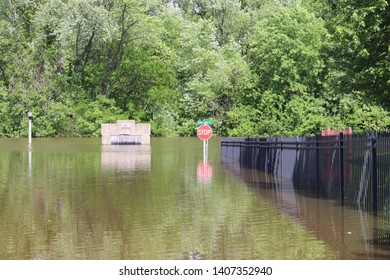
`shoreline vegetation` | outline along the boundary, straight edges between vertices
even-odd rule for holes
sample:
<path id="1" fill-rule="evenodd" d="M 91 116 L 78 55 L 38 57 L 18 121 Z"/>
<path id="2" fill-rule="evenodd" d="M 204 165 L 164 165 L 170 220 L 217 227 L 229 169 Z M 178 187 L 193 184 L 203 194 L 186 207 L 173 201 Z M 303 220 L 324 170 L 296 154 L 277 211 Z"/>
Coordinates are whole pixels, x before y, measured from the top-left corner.
<path id="1" fill-rule="evenodd" d="M 196 136 L 197 120 L 212 120 L 214 132 L 220 136 L 305 136 L 318 135 L 324 128 L 341 129 L 351 126 L 354 132 L 390 130 L 390 8 L 387 0 L 359 1 L 355 0 L 143 0 L 0 0 L 0 138 L 27 138 L 27 111 L 32 110 L 34 119 L 33 137 L 100 137 L 100 125 L 122 119 L 133 119 L 138 123 L 152 123 L 152 136 Z"/>

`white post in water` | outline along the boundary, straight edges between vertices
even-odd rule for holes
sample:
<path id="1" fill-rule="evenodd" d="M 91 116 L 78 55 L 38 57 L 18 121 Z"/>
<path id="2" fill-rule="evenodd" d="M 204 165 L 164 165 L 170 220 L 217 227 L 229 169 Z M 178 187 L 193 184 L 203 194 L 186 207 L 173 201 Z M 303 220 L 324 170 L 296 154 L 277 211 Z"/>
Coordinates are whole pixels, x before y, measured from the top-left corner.
<path id="1" fill-rule="evenodd" d="M 32 175 L 32 151 L 31 147 L 32 143 L 32 112 L 30 111 L 29 110 L 27 114 L 28 118 L 28 174 L 30 178 Z"/>
<path id="2" fill-rule="evenodd" d="M 203 140 L 203 161 L 206 162 L 208 158 L 208 140 Z"/>
<path id="3" fill-rule="evenodd" d="M 31 177 L 32 175 L 32 153 L 31 144 L 29 144 L 28 155 L 28 176 Z"/>
<path id="4" fill-rule="evenodd" d="M 32 112 L 30 111 L 28 111 L 28 142 L 29 146 L 31 145 L 32 141 Z"/>

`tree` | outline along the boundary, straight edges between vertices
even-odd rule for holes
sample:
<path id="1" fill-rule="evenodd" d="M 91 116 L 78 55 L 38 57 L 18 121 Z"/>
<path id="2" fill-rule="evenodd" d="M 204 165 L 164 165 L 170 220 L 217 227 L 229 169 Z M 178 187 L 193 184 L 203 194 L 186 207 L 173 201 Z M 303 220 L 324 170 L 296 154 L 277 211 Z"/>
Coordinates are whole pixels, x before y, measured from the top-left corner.
<path id="1" fill-rule="evenodd" d="M 390 63 L 389 46 L 389 3 L 385 0 L 353 1 L 293 0 L 162 0 L 86 0 L 0 0 L 0 137 L 18 137 L 26 135 L 26 111 L 33 110 L 36 136 L 99 136 L 99 123 L 117 118 L 129 118 L 152 123 L 152 133 L 159 136 L 194 135 L 197 120 L 212 119 L 221 135 L 313 135 L 326 126 L 337 128 L 353 126 L 354 131 L 389 128 L 389 114 Z"/>
<path id="2" fill-rule="evenodd" d="M 388 1 L 384 0 L 380 0 L 360 1 L 355 0 L 351 1 L 340 1 L 323 3 L 322 13 L 326 19 L 326 25 L 331 35 L 327 50 L 327 61 L 329 69 L 329 77 L 332 84 L 336 85 L 335 90 L 340 94 L 363 94 L 367 98 L 375 99 L 389 106 L 390 82 L 390 51 L 389 47 L 390 35 L 390 7 Z"/>
<path id="3" fill-rule="evenodd" d="M 51 0 L 45 2 L 40 8 L 36 21 L 37 25 L 43 32 L 42 37 L 52 36 L 58 45 L 58 50 L 61 50 L 60 55 L 64 65 L 69 66 L 69 70 L 81 75 L 82 80 L 84 76 L 84 71 L 88 63 L 93 57 L 95 51 L 101 51 L 106 42 L 118 37 L 119 27 L 111 15 L 109 6 L 105 5 L 104 1 L 100 1 L 90 0 L 86 1 L 82 0 L 71 0 L 66 2 L 59 0 Z"/>
<path id="4" fill-rule="evenodd" d="M 280 8 L 259 22 L 253 35 L 251 42 L 249 54 L 250 65 L 258 77 L 258 89 L 261 93 L 267 90 L 283 95 L 287 98 L 294 94 L 311 93 L 319 81 L 319 76 L 324 66 L 321 56 L 322 43 L 326 33 L 323 21 L 317 18 L 311 13 L 302 7 L 296 6 L 292 8 Z"/>

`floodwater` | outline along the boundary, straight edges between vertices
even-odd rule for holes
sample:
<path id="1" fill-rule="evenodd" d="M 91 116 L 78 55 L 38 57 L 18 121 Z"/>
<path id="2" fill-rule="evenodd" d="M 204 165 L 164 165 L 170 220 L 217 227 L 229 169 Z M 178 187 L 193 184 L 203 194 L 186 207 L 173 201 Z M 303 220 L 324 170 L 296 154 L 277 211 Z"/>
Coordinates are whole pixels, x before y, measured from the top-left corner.
<path id="1" fill-rule="evenodd" d="M 230 174 L 242 179 L 253 191 L 271 204 L 275 206 L 283 213 L 293 220 L 302 225 L 309 231 L 314 233 L 317 239 L 321 240 L 337 254 L 338 258 L 352 260 L 358 259 L 363 260 L 390 259 L 390 212 L 386 203 L 381 203 L 385 207 L 374 215 L 372 210 L 359 203 L 349 203 L 348 206 L 342 206 L 339 199 L 322 198 L 317 195 L 313 195 L 313 189 L 296 187 L 292 181 L 279 175 L 272 176 L 255 169 L 246 168 L 230 158 L 224 158 L 223 163 L 225 168 Z"/>
<path id="2" fill-rule="evenodd" d="M 155 259 L 311 259 L 359 259 L 386 258 L 389 252 L 383 249 L 377 249 L 367 241 L 372 233 L 371 229 L 364 231 L 363 227 L 370 227 L 371 219 L 366 214 L 338 207 L 331 202 L 298 195 L 289 190 L 281 191 L 261 187 L 261 183 L 269 178 L 261 173 L 221 164 L 220 143 L 218 139 L 210 139 L 208 161 L 203 161 L 202 141 L 194 138 L 152 138 L 150 146 L 121 146 L 101 145 L 100 139 L 33 139 L 32 148 L 28 148 L 27 139 L 0 139 L 0 259 Z"/>

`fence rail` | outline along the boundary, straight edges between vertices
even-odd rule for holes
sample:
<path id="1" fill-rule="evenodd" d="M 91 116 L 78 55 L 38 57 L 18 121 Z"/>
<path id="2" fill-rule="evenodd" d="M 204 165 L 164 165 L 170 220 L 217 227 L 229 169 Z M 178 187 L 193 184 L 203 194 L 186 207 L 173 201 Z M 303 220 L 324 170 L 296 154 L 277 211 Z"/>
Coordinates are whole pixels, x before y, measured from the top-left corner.
<path id="1" fill-rule="evenodd" d="M 260 170 L 276 176 L 281 176 L 292 179 L 295 189 L 303 191 L 308 194 L 335 199 L 343 205 L 348 204 L 358 205 L 359 208 L 390 216 L 390 134 L 386 132 L 380 132 L 372 131 L 372 133 L 348 135 L 341 134 L 332 136 L 298 137 L 288 138 L 284 137 L 270 138 L 222 138 L 221 143 L 222 161 L 227 162 L 234 162 L 246 167 Z"/>

